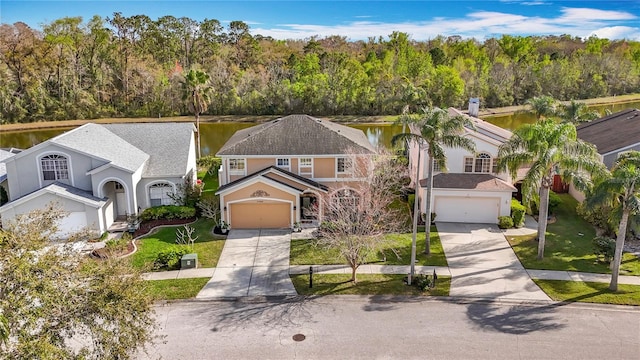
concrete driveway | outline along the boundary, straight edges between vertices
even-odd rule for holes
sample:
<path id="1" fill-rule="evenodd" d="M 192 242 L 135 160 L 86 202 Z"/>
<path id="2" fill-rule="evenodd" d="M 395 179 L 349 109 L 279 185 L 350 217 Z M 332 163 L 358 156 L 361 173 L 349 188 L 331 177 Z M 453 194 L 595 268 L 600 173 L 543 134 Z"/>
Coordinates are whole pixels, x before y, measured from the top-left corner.
<path id="1" fill-rule="evenodd" d="M 532 280 L 517 258 L 502 232 L 496 225 L 483 224 L 444 223 L 438 222 L 437 227 L 449 266 L 452 277 L 450 295 L 496 299 L 551 300 Z"/>
<path id="2" fill-rule="evenodd" d="M 268 295 L 297 295 L 289 276 L 289 260 L 291 233 L 287 230 L 255 229 L 257 230 L 232 230 L 229 234 L 212 278 L 199 293 L 196 298 L 200 299 Z"/>

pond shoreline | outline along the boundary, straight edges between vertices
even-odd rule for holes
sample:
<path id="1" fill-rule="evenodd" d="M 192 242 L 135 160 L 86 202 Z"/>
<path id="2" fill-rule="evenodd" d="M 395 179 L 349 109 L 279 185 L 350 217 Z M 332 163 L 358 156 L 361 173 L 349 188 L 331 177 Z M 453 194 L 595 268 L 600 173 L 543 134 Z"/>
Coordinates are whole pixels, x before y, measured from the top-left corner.
<path id="1" fill-rule="evenodd" d="M 142 118 L 109 118 L 78 120 L 67 120 L 27 123 L 8 124 L 0 125 L 0 133 L 5 133 L 32 130 L 42 130 L 77 127 L 90 122 L 102 124 L 119 123 L 176 122 L 195 122 L 194 116 L 178 116 L 176 117 Z M 319 116 L 335 122 L 345 124 L 391 124 L 396 119 L 398 115 L 363 116 L 355 115 L 344 115 L 342 116 Z M 282 115 L 230 115 L 210 116 L 201 116 L 200 122 L 205 123 L 220 123 L 224 122 L 247 123 L 261 123 L 275 119 Z M 606 105 L 617 104 L 640 101 L 640 94 L 632 94 L 627 95 L 581 100 L 591 106 L 596 105 Z M 507 115 L 512 114 L 519 110 L 523 109 L 523 106 L 511 106 L 502 108 L 486 109 L 480 110 L 479 117 L 486 117 Z"/>

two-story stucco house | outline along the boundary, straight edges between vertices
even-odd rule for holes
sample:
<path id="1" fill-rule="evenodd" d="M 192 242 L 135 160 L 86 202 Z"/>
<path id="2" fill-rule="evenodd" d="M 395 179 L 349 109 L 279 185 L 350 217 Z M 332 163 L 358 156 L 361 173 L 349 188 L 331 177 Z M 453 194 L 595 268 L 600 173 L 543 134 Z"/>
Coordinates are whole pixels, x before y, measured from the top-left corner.
<path id="1" fill-rule="evenodd" d="M 143 209 L 153 206 L 170 204 L 174 201 L 168 195 L 176 191 L 176 187 L 190 177 L 195 181 L 196 171 L 195 142 L 194 138 L 195 126 L 191 123 L 114 124 L 104 125 L 90 123 L 64 133 L 3 160 L 6 170 L 9 202 L 0 208 L 1 221 L 10 221 L 18 214 L 26 213 L 34 209 L 42 208 L 51 201 L 57 201 L 69 214 L 60 224 L 61 235 L 86 227 L 98 232 L 105 232 L 116 219 L 139 213 Z"/>
<path id="2" fill-rule="evenodd" d="M 356 169 L 359 159 L 369 159 L 376 151 L 362 131 L 306 115 L 291 115 L 236 132 L 223 146 L 216 155 L 223 159 L 219 174 L 220 186 L 217 193 L 220 197 L 222 219 L 234 228 L 288 228 L 298 221 L 316 223 L 322 215 L 322 195 L 345 198 L 359 196 L 352 185 L 359 180 Z"/>
<path id="3" fill-rule="evenodd" d="M 512 193 L 517 191 L 509 175 L 497 172 L 497 156 L 499 146 L 511 137 L 511 132 L 475 117 L 469 116 L 453 108 L 448 108 L 450 116 L 464 116 L 470 119 L 476 128 L 465 128 L 463 136 L 470 138 L 474 141 L 476 148 L 476 153 L 470 153 L 466 150 L 457 148 L 445 148 L 448 172 L 444 173 L 434 165 L 433 188 L 431 208 L 436 215 L 436 221 L 445 222 L 478 223 L 498 223 L 498 216 L 509 216 Z M 421 148 L 420 161 L 418 165 L 418 144 L 412 144 L 410 150 L 410 170 L 412 181 L 416 181 L 416 166 L 419 166 L 419 178 L 421 190 L 418 196 L 422 213 L 426 208 L 426 204 L 422 199 L 426 197 L 427 177 L 429 167 L 426 163 L 426 148 Z"/>

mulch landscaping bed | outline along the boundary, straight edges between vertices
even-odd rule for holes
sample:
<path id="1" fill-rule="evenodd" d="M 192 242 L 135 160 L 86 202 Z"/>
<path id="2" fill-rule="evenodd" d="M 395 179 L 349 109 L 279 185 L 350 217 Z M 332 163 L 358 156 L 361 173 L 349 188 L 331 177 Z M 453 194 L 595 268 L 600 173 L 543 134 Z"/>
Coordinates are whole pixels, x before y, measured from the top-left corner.
<path id="1" fill-rule="evenodd" d="M 148 233 L 155 227 L 163 225 L 181 225 L 190 223 L 196 220 L 196 218 L 190 218 L 188 219 L 160 219 L 156 220 L 146 221 L 140 224 L 139 228 L 134 232 L 133 237 L 134 238 L 144 235 Z"/>

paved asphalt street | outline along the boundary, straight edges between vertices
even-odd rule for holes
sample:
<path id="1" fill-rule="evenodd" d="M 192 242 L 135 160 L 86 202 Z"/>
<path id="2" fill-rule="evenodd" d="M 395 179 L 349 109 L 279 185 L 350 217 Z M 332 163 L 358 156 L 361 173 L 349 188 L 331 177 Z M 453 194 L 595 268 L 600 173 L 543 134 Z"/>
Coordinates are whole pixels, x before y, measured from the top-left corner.
<path id="1" fill-rule="evenodd" d="M 635 359 L 640 357 L 640 307 L 581 304 L 556 304 L 552 302 L 524 303 L 505 301 L 465 301 L 460 299 L 400 298 L 353 296 L 329 296 L 312 299 L 262 301 L 249 299 L 238 301 L 191 301 L 160 305 L 155 309 L 159 325 L 158 334 L 166 336 L 149 348 L 148 358 L 181 359 Z M 295 334 L 304 334 L 304 341 L 293 341 Z"/>

